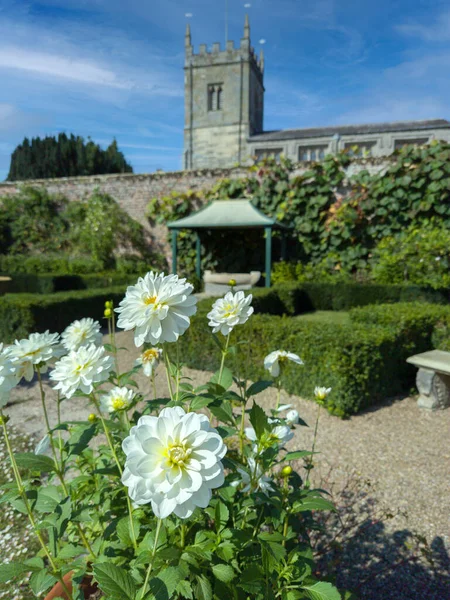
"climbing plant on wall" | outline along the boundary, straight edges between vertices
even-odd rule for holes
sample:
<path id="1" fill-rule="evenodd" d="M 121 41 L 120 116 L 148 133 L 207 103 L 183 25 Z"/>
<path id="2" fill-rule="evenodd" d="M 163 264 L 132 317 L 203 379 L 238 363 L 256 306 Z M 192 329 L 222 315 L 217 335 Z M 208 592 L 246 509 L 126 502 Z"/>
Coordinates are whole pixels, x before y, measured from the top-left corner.
<path id="1" fill-rule="evenodd" d="M 279 162 L 269 159 L 249 168 L 247 176 L 241 179 L 222 179 L 213 188 L 199 192 L 188 192 L 150 201 L 147 216 L 162 223 L 184 217 L 211 199 L 250 197 L 257 208 L 282 222 L 293 225 L 291 256 L 306 263 L 317 264 L 325 260 L 339 271 L 354 272 L 369 265 L 372 251 L 383 238 L 394 236 L 412 224 L 421 225 L 433 218 L 450 227 L 450 144 L 436 141 L 423 147 L 407 146 L 395 152 L 387 169 L 372 175 L 366 169 L 348 179 L 346 171 L 352 160 L 346 152 L 328 156 L 321 162 L 311 163 L 305 172 L 295 176 L 293 163 L 285 158 Z M 188 274 L 194 270 L 195 252 L 195 237 L 190 233 L 180 235 L 181 266 Z M 220 261 L 220 249 L 226 241 L 216 234 L 203 257 L 203 268 L 215 268 Z M 236 253 L 237 245 L 226 242 L 226 253 L 228 260 L 239 264 L 240 260 Z M 249 250 L 247 257 L 257 246 L 250 236 L 246 240 Z"/>

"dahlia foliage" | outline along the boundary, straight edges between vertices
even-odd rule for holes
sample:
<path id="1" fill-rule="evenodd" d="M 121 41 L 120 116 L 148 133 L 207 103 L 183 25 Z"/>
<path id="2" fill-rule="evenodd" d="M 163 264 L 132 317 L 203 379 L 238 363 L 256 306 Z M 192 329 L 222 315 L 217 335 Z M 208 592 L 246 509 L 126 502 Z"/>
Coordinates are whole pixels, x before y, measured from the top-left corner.
<path id="1" fill-rule="evenodd" d="M 309 534 L 315 510 L 333 510 L 331 503 L 309 483 L 314 452 L 296 449 L 296 425 L 305 425 L 293 405 L 280 405 L 284 369 L 304 365 L 297 355 L 282 350 L 269 353 L 260 370 L 267 369 L 275 381 L 248 382 L 244 368 L 252 343 L 238 340 L 252 314 L 252 295 L 231 292 L 214 302 L 207 318 L 217 345 L 217 370 L 204 385 L 196 387 L 183 375 L 182 354 L 204 317 L 195 316 L 197 300 L 190 284 L 178 276 L 150 273 L 129 287 L 116 310 L 108 301 L 104 315 L 110 339 L 103 346 L 99 323 L 88 317 L 74 322 L 61 333 L 35 333 L 8 346 L 0 345 L 0 421 L 8 443 L 8 403 L 11 391 L 23 381 L 34 381 L 48 431 L 33 453 L 10 456 L 15 483 L 8 485 L 2 499 L 28 516 L 40 549 L 35 559 L 0 566 L 0 579 L 14 590 L 14 578 L 30 572 L 29 586 L 37 596 L 58 585 L 56 596 L 80 600 L 87 581 L 109 600 L 224 600 L 320 598 L 324 600 L 337 600 L 343 596 L 329 581 L 320 581 L 315 571 Z M 128 362 L 116 346 L 115 312 L 119 315 L 117 326 L 133 333 L 137 354 Z M 89 405 L 91 413 L 84 421 L 71 421 L 71 407 L 81 402 Z M 257 395 L 274 385 L 273 406 L 264 410 L 256 401 Z M 330 388 L 316 388 L 317 400 L 324 399 Z M 124 373 L 120 367 L 126 362 L 134 367 Z M 46 384 L 54 388 L 54 393 L 44 393 Z M 234 376 L 227 365 L 237 365 Z"/>

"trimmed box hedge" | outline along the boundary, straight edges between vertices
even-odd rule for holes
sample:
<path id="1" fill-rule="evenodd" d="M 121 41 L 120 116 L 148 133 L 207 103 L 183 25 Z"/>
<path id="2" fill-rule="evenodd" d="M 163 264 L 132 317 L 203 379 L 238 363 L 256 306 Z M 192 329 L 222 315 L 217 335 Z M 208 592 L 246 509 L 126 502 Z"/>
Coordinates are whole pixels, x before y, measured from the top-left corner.
<path id="1" fill-rule="evenodd" d="M 9 293 L 26 293 L 49 294 L 56 292 L 75 290 L 97 289 L 110 287 L 118 285 L 130 285 L 136 282 L 139 275 L 119 273 L 115 271 L 94 273 L 82 275 L 73 275 L 67 274 L 63 275 L 52 273 L 35 274 L 17 273 L 11 275 L 12 280 L 9 287 Z"/>
<path id="2" fill-rule="evenodd" d="M 291 317 L 256 314 L 244 325 L 238 328 L 239 338 L 249 340 L 249 360 L 239 359 L 237 366 L 242 369 L 240 375 L 252 379 L 269 378 L 263 367 L 264 356 L 275 349 L 285 349 L 299 354 L 306 364 L 302 367 L 291 366 L 283 379 L 283 388 L 290 392 L 312 400 L 315 385 L 333 387 L 326 406 L 330 412 L 342 417 L 350 416 L 391 396 L 409 393 L 414 384 L 416 369 L 405 362 L 409 356 L 436 347 L 447 349 L 450 345 L 450 307 L 423 303 L 400 303 L 358 308 L 350 311 L 351 323 L 347 325 L 327 322 L 313 322 Z M 215 342 L 207 333 L 209 328 L 206 315 L 211 306 L 211 300 L 201 300 L 197 314 L 192 320 L 191 326 L 180 340 L 183 358 L 190 367 L 214 371 L 219 367 L 220 359 Z M 254 303 L 258 311 L 264 307 L 257 295 Z M 248 363 L 248 372 L 244 373 L 241 366 Z"/>
<path id="3" fill-rule="evenodd" d="M 72 321 L 85 317 L 91 317 L 100 321 L 103 316 L 105 301 L 112 300 L 116 306 L 123 299 L 125 292 L 125 286 L 118 286 L 109 288 L 90 290 L 82 290 L 75 292 L 60 292 L 47 295 L 39 294 L 7 294 L 0 297 L 0 340 L 4 343 L 10 343 L 17 339 L 26 337 L 33 332 L 43 332 L 48 329 L 52 332 L 62 332 Z"/>

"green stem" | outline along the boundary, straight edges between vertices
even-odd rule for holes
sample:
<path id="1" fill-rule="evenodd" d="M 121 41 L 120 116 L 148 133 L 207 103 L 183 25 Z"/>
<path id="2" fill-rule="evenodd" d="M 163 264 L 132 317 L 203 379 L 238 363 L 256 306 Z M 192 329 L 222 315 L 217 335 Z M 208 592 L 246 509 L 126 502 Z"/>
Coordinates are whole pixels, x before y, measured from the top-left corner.
<path id="1" fill-rule="evenodd" d="M 316 441 L 319 421 L 320 415 L 321 407 L 319 404 L 318 411 L 315 426 L 311 455 L 307 468 L 307 475 L 305 483 L 305 485 L 307 485 L 309 481 L 310 473 L 312 469 L 312 465 L 315 448 Z"/>
<path id="2" fill-rule="evenodd" d="M 242 459 L 244 459 L 244 450 L 245 428 L 245 412 L 246 402 L 244 402 L 242 408 L 241 420 L 240 427 L 240 431 L 239 435 L 240 441 L 240 454 Z"/>
<path id="3" fill-rule="evenodd" d="M 185 544 L 186 530 L 186 526 L 184 522 L 181 525 L 181 538 L 180 543 L 181 549 L 184 549 Z"/>
<path id="4" fill-rule="evenodd" d="M 288 529 L 289 514 L 288 511 L 289 504 L 287 500 L 288 494 L 289 492 L 288 477 L 285 477 L 284 483 L 283 485 L 284 499 L 286 504 L 285 508 L 286 512 L 286 515 L 284 520 L 283 531 L 283 538 L 284 538 L 282 542 L 283 547 L 285 546 Z"/>
<path id="5" fill-rule="evenodd" d="M 111 308 L 112 313 L 111 320 L 111 344 L 113 348 L 114 359 L 115 365 L 116 374 L 118 382 L 119 382 L 119 372 L 118 357 L 116 344 L 115 333 L 115 320 L 114 307 Z"/>
<path id="6" fill-rule="evenodd" d="M 179 395 L 180 373 L 179 349 L 179 342 L 177 338 L 176 345 L 176 364 L 177 372 L 176 370 L 177 375 L 176 376 L 176 400 L 178 403 Z"/>
<path id="7" fill-rule="evenodd" d="M 174 401 L 174 396 L 170 372 L 170 361 L 167 350 L 167 345 L 164 345 L 163 353 L 165 366 L 166 370 L 166 375 L 168 384 L 169 394 L 172 401 Z"/>
<path id="8" fill-rule="evenodd" d="M 155 380 L 155 375 L 153 371 L 151 376 L 152 380 L 152 384 L 154 399 L 155 401 L 157 398 L 157 392 Z"/>
<path id="9" fill-rule="evenodd" d="M 225 347 L 222 353 L 221 363 L 219 373 L 218 384 L 221 385 L 221 380 L 224 367 L 225 359 L 228 352 L 228 348 L 230 339 L 231 331 L 230 331 L 227 336 Z"/>
<path id="10" fill-rule="evenodd" d="M 108 444 L 121 477 L 123 473 L 123 470 L 117 455 L 112 438 L 111 438 L 109 430 L 105 421 L 102 413 L 97 399 L 94 394 L 91 394 L 91 398 L 95 406 L 102 424 L 102 425 Z M 134 549 L 137 551 L 137 542 L 134 529 L 133 516 L 133 508 L 128 494 L 128 490 L 125 488 L 126 494 L 127 502 L 130 524 L 130 533 Z"/>
<path id="11" fill-rule="evenodd" d="M 276 406 L 276 410 L 278 409 L 280 404 L 281 390 L 281 379 L 279 378 L 277 378 L 277 393 Z"/>
<path id="12" fill-rule="evenodd" d="M 3 429 L 5 441 L 17 487 L 25 507 L 29 521 L 38 540 L 49 562 L 53 572 L 53 574 L 60 582 L 69 600 L 73 599 L 72 594 L 67 587 L 60 573 L 57 568 L 52 556 L 41 534 L 33 515 L 18 467 L 14 455 L 10 442 L 6 424 L 6 418 L 0 409 L 0 418 Z"/>
<path id="13" fill-rule="evenodd" d="M 54 459 L 57 470 L 56 472 L 66 497 L 70 495 L 69 491 L 65 482 L 64 475 L 64 470 L 62 456 L 62 449 L 61 434 L 59 429 L 60 449 L 61 463 L 58 459 L 50 426 L 45 399 L 45 393 L 43 387 L 40 369 L 36 368 L 39 384 L 42 404 L 45 421 Z M 96 557 L 88 540 L 87 539 L 80 523 L 77 523 L 77 528 L 83 543 L 90 555 L 94 558 Z M 60 421 L 59 395 L 58 397 L 58 424 Z"/>
<path id="14" fill-rule="evenodd" d="M 153 566 L 154 558 L 156 554 L 157 545 L 159 537 L 161 527 L 162 523 L 162 519 L 158 519 L 157 526 L 153 548 L 149 565 L 141 592 L 139 599 L 140 600 L 144 598 L 152 570 Z"/>

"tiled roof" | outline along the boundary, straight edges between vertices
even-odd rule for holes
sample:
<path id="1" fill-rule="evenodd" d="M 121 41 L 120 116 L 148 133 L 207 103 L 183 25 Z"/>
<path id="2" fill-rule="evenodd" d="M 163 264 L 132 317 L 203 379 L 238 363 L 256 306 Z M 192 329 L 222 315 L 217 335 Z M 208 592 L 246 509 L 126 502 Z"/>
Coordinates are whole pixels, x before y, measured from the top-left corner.
<path id="1" fill-rule="evenodd" d="M 379 133 L 414 131 L 418 132 L 433 129 L 445 129 L 450 128 L 450 121 L 443 119 L 436 119 L 432 120 L 410 121 L 404 121 L 384 123 L 327 126 L 327 127 L 297 129 L 280 130 L 265 132 L 248 137 L 249 142 L 279 141 L 293 139 L 304 139 L 331 136 L 337 134 L 341 136 L 350 135 L 359 135 Z"/>

